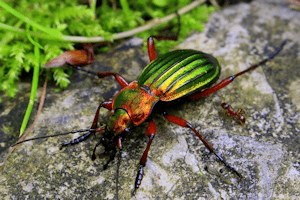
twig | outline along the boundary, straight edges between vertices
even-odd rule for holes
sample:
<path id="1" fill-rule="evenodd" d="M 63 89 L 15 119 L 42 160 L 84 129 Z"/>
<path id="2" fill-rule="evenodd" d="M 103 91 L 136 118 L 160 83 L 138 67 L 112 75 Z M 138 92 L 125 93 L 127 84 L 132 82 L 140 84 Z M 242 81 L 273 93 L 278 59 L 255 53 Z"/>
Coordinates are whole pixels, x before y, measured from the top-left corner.
<path id="1" fill-rule="evenodd" d="M 209 0 L 211 4 L 215 7 L 217 7 L 215 8 L 219 10 L 221 8 L 217 2 L 216 0 Z"/>
<path id="2" fill-rule="evenodd" d="M 145 25 L 131 30 L 115 34 L 116 35 L 112 38 L 115 39 L 120 39 L 132 36 L 136 34 L 158 26 L 163 23 L 167 22 L 177 17 L 176 13 L 173 13 L 161 19 L 154 19 L 150 21 Z M 63 36 L 63 37 L 65 41 L 80 42 L 100 42 L 106 40 L 102 37 L 89 37 L 91 38 L 76 36 Z M 200 0 L 198 1 L 194 1 L 188 5 L 179 10 L 178 9 L 178 14 L 181 15 L 190 11 L 191 10 L 204 3 L 207 0 Z"/>
<path id="3" fill-rule="evenodd" d="M 145 25 L 131 30 L 115 34 L 112 38 L 114 40 L 120 39 L 132 36 L 134 35 L 158 26 L 163 23 L 167 22 L 177 17 L 176 13 L 173 13 L 161 19 L 157 18 L 152 20 Z M 37 32 L 29 32 L 29 34 L 35 36 L 46 39 L 51 40 L 55 40 L 67 42 L 89 43 L 95 43 L 105 41 L 105 38 L 100 36 L 98 37 L 94 37 L 72 36 L 62 36 L 62 38 L 58 37 L 56 38 L 49 36 L 49 35 Z M 196 0 L 179 10 L 178 9 L 178 14 L 181 15 L 190 11 L 200 5 L 207 1 L 205 0 Z M 25 34 L 27 33 L 25 30 L 17 28 L 1 23 L 0 24 L 0 28 L 7 30 L 5 31 L 9 31 L 16 32 L 21 34 Z"/>

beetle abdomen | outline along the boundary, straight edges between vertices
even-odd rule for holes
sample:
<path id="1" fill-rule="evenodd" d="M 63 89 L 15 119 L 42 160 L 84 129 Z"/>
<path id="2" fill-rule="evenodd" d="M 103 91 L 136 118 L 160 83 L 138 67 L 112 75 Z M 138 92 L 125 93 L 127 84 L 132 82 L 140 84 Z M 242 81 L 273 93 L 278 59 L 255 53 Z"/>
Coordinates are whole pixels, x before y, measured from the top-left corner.
<path id="1" fill-rule="evenodd" d="M 171 101 L 190 94 L 200 90 L 206 88 L 216 81 L 220 72 L 219 62 L 212 56 L 208 54 L 198 51 L 192 50 L 176 50 L 160 56 L 154 60 L 146 67 L 138 78 L 138 82 L 139 86 L 145 86 L 150 89 L 153 94 L 158 97 L 163 101 Z"/>

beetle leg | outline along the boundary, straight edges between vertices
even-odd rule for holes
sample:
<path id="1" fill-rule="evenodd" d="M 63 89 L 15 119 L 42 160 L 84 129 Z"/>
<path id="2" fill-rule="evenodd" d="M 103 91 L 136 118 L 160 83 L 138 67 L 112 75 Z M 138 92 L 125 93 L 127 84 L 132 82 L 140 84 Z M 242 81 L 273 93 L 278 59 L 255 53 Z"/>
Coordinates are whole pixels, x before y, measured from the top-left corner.
<path id="1" fill-rule="evenodd" d="M 209 95 L 215 92 L 231 83 L 235 78 L 248 72 L 249 71 L 256 69 L 257 67 L 262 65 L 277 55 L 282 49 L 285 44 L 286 44 L 287 40 L 285 40 L 279 47 L 275 49 L 275 51 L 270 54 L 267 58 L 252 66 L 243 71 L 240 72 L 234 75 L 227 78 L 226 78 L 216 85 L 203 91 L 199 93 L 193 94 L 190 96 L 188 97 L 192 100 L 195 100 Z"/>
<path id="2" fill-rule="evenodd" d="M 95 133 L 96 132 L 100 132 L 104 130 L 104 128 L 100 128 L 102 129 L 97 130 L 94 132 L 89 132 L 73 140 L 62 144 L 60 148 L 61 149 L 65 146 L 78 144 L 79 143 L 85 140 Z M 94 120 L 92 124 L 91 129 L 97 129 L 97 124 L 98 120 L 99 112 L 101 108 L 101 107 L 105 108 L 109 110 L 112 110 L 112 102 L 110 99 L 109 101 L 105 101 L 101 103 L 98 107 L 95 115 Z"/>
<path id="3" fill-rule="evenodd" d="M 113 109 L 112 106 L 112 101 L 110 100 L 106 101 L 105 101 L 101 103 L 98 107 L 95 115 L 94 120 L 91 127 L 97 128 L 97 124 L 98 120 L 99 112 L 101 108 L 102 107 L 107 109 L 111 111 Z"/>
<path id="4" fill-rule="evenodd" d="M 110 153 L 110 158 L 109 159 L 106 163 L 106 164 L 103 165 L 103 170 L 106 170 L 108 166 L 109 163 L 114 160 L 116 153 L 116 148 L 113 148 L 112 151 L 111 155 Z"/>
<path id="5" fill-rule="evenodd" d="M 176 13 L 178 20 L 178 30 L 176 34 L 177 35 L 173 37 L 159 36 L 150 36 L 147 41 L 148 54 L 149 56 L 150 62 L 156 58 L 155 48 L 154 39 L 154 38 L 158 40 L 172 40 L 177 41 L 178 39 L 178 38 L 180 31 L 180 16 L 177 11 Z"/>
<path id="6" fill-rule="evenodd" d="M 95 151 L 96 153 L 96 149 L 102 142 L 103 141 L 99 141 L 95 146 L 93 150 L 92 159 L 93 161 L 94 159 L 95 161 L 96 157 Z"/>
<path id="7" fill-rule="evenodd" d="M 141 183 L 144 173 L 144 168 L 146 164 L 148 153 L 149 150 L 153 139 L 154 139 L 156 132 L 156 125 L 154 121 L 152 120 L 151 120 L 148 125 L 147 128 L 147 136 L 149 137 L 149 141 L 146 148 L 140 161 L 140 167 L 138 172 L 137 175 L 135 182 L 135 188 L 132 194 L 134 197 L 136 193 L 136 189 L 138 189 Z"/>
<path id="8" fill-rule="evenodd" d="M 179 38 L 175 36 L 176 37 L 172 37 L 158 36 L 150 36 L 147 41 L 148 54 L 149 56 L 150 62 L 156 58 L 155 48 L 154 39 L 154 38 L 160 40 L 173 40 L 175 41 Z"/>
<path id="9" fill-rule="evenodd" d="M 124 79 L 126 78 L 124 78 L 120 75 L 116 73 L 110 72 L 98 72 L 98 76 L 99 78 L 103 78 L 109 76 L 114 76 L 117 81 L 122 87 L 125 87 L 130 84 Z"/>
<path id="10" fill-rule="evenodd" d="M 223 158 L 214 151 L 212 146 L 203 138 L 189 122 L 181 118 L 171 115 L 169 115 L 165 112 L 163 112 L 162 115 L 170 122 L 178 125 L 182 127 L 190 128 L 198 137 L 209 150 L 212 154 L 213 152 L 225 166 L 240 177 L 241 178 L 243 177 L 232 167 L 227 163 L 226 162 Z"/>
<path id="11" fill-rule="evenodd" d="M 98 72 L 98 73 L 91 71 L 85 69 L 79 66 L 70 66 L 78 70 L 83 71 L 87 73 L 95 75 L 99 77 L 99 78 L 103 78 L 109 76 L 114 76 L 117 81 L 122 87 L 125 87 L 130 84 L 125 80 L 125 78 L 120 75 L 116 73 L 110 72 Z"/>

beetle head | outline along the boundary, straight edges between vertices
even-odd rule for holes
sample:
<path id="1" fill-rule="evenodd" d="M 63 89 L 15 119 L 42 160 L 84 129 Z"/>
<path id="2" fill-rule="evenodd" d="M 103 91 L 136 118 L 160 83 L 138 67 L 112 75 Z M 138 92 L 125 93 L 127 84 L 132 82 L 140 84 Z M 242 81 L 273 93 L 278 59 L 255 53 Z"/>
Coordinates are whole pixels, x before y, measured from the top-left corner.
<path id="1" fill-rule="evenodd" d="M 131 122 L 130 116 L 128 114 L 125 110 L 121 109 L 116 109 L 114 113 L 108 120 L 106 128 L 108 132 L 113 133 L 114 136 L 118 135 L 124 131 L 125 131 L 126 128 L 128 128 Z"/>

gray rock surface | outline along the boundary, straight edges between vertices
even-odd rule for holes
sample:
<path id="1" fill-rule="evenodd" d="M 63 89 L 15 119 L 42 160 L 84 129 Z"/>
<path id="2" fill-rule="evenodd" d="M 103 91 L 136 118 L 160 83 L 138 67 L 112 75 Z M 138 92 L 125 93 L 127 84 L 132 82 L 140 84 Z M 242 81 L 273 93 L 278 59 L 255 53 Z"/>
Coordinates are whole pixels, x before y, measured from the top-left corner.
<path id="1" fill-rule="evenodd" d="M 119 176 L 119 199 L 282 199 L 300 199 L 300 175 L 299 155 L 300 145 L 300 88 L 300 50 L 300 12 L 288 8 L 289 3 L 281 0 L 261 0 L 246 4 L 240 4 L 226 8 L 211 15 L 204 32 L 193 34 L 177 47 L 200 50 L 213 55 L 218 59 L 222 69 L 220 80 L 240 71 L 265 58 L 287 38 L 288 42 L 280 54 L 263 66 L 254 71 L 236 79 L 232 84 L 205 98 L 195 101 L 183 101 L 166 109 L 169 113 L 187 119 L 208 140 L 225 159 L 243 175 L 244 179 L 241 181 L 219 163 L 213 155 L 209 155 L 201 142 L 190 130 L 168 123 L 165 119 L 157 114 L 153 116 L 158 128 L 156 137 L 152 144 L 141 187 L 137 192 L 136 198 L 131 195 L 140 158 L 148 140 L 145 135 L 147 123 L 133 129 L 131 134 L 123 144 L 124 146 Z M 107 157 L 102 157 L 92 161 L 90 157 L 99 137 L 93 138 L 78 145 L 59 150 L 60 144 L 80 136 L 75 135 L 28 142 L 21 145 L 12 153 L 0 175 L 0 196 L 6 199 L 116 199 L 116 180 L 117 158 L 110 164 L 107 170 L 101 169 Z M 51 90 L 52 86 L 48 87 L 45 105 L 34 129 L 27 138 L 52 134 L 90 127 L 99 102 L 110 99 L 121 89 L 113 78 L 98 79 L 76 71 L 71 79 L 70 87 L 58 93 Z M 135 80 L 148 62 L 147 54 L 139 40 L 131 39 L 136 42 L 128 42 L 104 55 L 96 55 L 96 62 L 86 69 L 95 71 L 113 71 L 122 75 L 129 81 Z M 30 84 L 24 84 L 20 86 L 20 93 L 16 100 L 7 100 L 2 103 L 0 109 L 1 164 L 8 151 L 8 147 L 15 142 L 29 96 Z M 220 106 L 221 102 L 228 102 L 234 108 L 243 108 L 247 114 L 247 120 L 244 126 L 233 120 L 224 117 Z M 105 123 L 109 112 L 101 110 L 101 121 Z M 101 154 L 104 148 L 99 148 L 96 153 Z M 37 94 L 41 95 L 41 87 Z"/>

